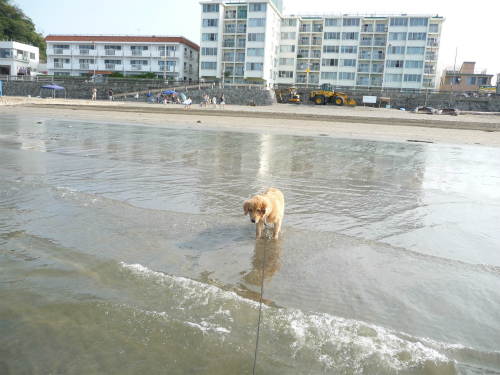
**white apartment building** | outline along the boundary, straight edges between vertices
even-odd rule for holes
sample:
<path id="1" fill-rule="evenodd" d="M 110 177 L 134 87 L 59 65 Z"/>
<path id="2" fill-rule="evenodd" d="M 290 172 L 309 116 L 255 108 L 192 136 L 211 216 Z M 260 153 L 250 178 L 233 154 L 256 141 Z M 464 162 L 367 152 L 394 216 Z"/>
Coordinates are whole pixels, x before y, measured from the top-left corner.
<path id="1" fill-rule="evenodd" d="M 49 35 L 45 38 L 47 45 L 47 67 L 49 75 L 86 76 L 105 75 L 117 72 L 131 76 L 146 73 L 154 73 L 159 78 L 193 81 L 198 81 L 199 46 L 184 37 L 178 36 L 126 36 L 86 35 Z"/>
<path id="2" fill-rule="evenodd" d="M 19 76 L 30 76 L 37 72 L 39 67 L 39 48 L 34 46 L 14 41 L 0 41 L 0 75 Z"/>
<path id="3" fill-rule="evenodd" d="M 271 0 L 247 0 L 234 3 L 228 0 L 202 1 L 201 54 L 200 76 L 208 80 L 221 79 L 225 72 L 225 81 L 237 83 L 249 82 L 270 85 L 276 83 L 289 85 L 298 84 L 318 85 L 328 83 L 338 86 L 355 87 L 379 87 L 413 89 L 435 88 L 437 83 L 436 75 L 441 35 L 444 18 L 430 15 L 376 15 L 356 16 L 343 14 L 315 16 L 283 16 Z M 259 75 L 248 68 L 255 68 L 254 61 L 263 65 Z M 255 33 L 259 34 L 259 45 L 253 42 Z M 279 28 L 275 25 L 279 19 Z M 260 13 L 254 11 L 259 8 Z"/>
<path id="4" fill-rule="evenodd" d="M 274 84 L 278 77 L 278 65 L 281 19 L 280 10 L 276 7 L 281 5 L 280 1 L 264 0 L 229 2 L 231 1 L 214 0 L 201 2 L 202 7 L 201 24 L 201 39 L 200 78 L 211 81 L 224 79 L 226 83 L 252 83 L 270 85 Z"/>

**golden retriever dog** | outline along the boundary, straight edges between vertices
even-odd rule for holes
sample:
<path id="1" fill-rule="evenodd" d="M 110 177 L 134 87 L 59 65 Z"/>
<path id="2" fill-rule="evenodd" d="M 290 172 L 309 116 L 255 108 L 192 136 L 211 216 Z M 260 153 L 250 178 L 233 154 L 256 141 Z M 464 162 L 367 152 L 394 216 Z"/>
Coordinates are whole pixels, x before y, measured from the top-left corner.
<path id="1" fill-rule="evenodd" d="M 258 195 L 251 198 L 251 199 L 244 202 L 243 207 L 245 215 L 249 214 L 251 222 L 256 224 L 256 237 L 257 239 L 261 238 L 262 229 L 266 223 L 274 223 L 274 228 L 273 239 L 277 239 L 281 227 L 281 223 L 284 215 L 284 197 L 281 191 L 275 188 L 271 188 L 262 195 Z"/>

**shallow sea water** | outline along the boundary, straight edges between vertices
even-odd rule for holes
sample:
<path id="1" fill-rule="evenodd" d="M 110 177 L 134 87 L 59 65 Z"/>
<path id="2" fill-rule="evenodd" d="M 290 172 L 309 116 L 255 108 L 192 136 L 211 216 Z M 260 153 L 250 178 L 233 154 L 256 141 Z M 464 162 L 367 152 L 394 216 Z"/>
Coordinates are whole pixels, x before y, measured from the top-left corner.
<path id="1" fill-rule="evenodd" d="M 0 374 L 250 374 L 253 370 L 264 246 L 266 250 L 264 300 L 257 366 L 257 374 L 500 374 L 500 150 L 491 148 L 280 135 L 165 128 L 0 115 Z M 283 190 L 286 202 L 283 232 L 279 240 L 254 240 L 255 228 L 243 214 L 242 201 L 272 186 Z"/>

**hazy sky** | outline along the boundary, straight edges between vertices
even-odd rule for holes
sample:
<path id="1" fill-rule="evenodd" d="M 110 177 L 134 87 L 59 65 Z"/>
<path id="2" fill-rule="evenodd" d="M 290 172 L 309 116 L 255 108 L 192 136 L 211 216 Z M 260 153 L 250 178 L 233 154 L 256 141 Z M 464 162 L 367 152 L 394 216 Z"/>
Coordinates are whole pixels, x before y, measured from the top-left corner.
<path id="1" fill-rule="evenodd" d="M 148 1 L 128 0 L 14 0 L 13 3 L 18 5 L 34 22 L 38 31 L 44 35 L 51 34 L 158 35 L 181 35 L 198 44 L 200 43 L 200 29 L 201 7 L 198 0 L 152 0 Z M 446 67 L 453 67 L 457 50 L 456 68 L 459 69 L 463 61 L 476 61 L 476 69 L 487 69 L 488 74 L 495 75 L 492 82 L 496 82 L 496 74 L 500 72 L 500 53 L 496 39 L 499 35 L 498 16 L 500 8 L 497 0 L 482 0 L 476 8 L 473 4 L 439 0 L 399 1 L 374 1 L 362 0 L 342 2 L 327 0 L 284 0 L 284 15 L 294 14 L 315 13 L 319 15 L 332 13 L 371 14 L 429 14 L 442 16 L 446 19 L 442 32 L 438 66 L 439 72 Z"/>

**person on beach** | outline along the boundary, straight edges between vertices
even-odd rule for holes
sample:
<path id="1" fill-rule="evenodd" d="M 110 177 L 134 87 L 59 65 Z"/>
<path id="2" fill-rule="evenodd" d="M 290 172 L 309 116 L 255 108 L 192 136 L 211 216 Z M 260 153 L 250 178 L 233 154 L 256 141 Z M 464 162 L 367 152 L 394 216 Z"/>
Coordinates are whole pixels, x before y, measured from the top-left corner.
<path id="1" fill-rule="evenodd" d="M 223 92 L 220 99 L 220 109 L 224 109 L 225 107 L 225 96 Z"/>
<path id="2" fill-rule="evenodd" d="M 216 96 L 214 96 L 212 100 L 212 106 L 213 110 L 215 108 L 217 108 L 217 103 Z"/>
<path id="3" fill-rule="evenodd" d="M 109 96 L 109 100 L 112 101 L 113 99 L 113 90 L 111 89 L 109 89 L 108 96 Z"/>
<path id="4" fill-rule="evenodd" d="M 208 92 L 206 95 L 205 93 L 204 102 L 205 107 L 208 107 L 209 103 L 209 97 Z"/>
<path id="5" fill-rule="evenodd" d="M 92 91 L 92 101 L 96 100 L 96 98 L 97 90 L 95 86 Z"/>

